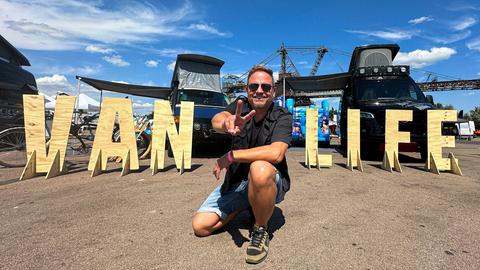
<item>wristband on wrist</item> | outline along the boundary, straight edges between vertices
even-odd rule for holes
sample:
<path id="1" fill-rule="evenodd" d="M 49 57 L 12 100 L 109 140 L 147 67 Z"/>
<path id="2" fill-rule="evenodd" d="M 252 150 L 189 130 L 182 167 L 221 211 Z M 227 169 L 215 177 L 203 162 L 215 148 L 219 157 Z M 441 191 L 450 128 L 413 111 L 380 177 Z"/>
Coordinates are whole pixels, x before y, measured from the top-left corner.
<path id="1" fill-rule="evenodd" d="M 233 152 L 231 151 L 230 150 L 227 154 L 227 159 L 229 163 L 234 163 L 234 161 Z"/>

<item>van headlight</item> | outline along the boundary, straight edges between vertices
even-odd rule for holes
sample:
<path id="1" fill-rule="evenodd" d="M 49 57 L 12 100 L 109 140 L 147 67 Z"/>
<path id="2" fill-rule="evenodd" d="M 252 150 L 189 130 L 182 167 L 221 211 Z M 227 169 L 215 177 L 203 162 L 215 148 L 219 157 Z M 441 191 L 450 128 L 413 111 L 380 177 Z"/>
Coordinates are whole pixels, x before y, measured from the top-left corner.
<path id="1" fill-rule="evenodd" d="M 201 127 L 200 123 L 194 123 L 194 125 L 193 126 L 196 131 L 198 131 L 202 128 Z"/>

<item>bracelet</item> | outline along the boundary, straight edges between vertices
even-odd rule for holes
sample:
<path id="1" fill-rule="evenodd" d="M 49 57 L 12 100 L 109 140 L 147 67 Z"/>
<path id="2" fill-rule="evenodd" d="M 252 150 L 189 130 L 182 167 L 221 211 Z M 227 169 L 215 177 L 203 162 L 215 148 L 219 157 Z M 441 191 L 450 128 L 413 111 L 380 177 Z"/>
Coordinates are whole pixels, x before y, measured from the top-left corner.
<path id="1" fill-rule="evenodd" d="M 227 159 L 230 164 L 233 163 L 234 163 L 234 161 L 233 152 L 231 151 L 230 150 L 227 154 Z"/>

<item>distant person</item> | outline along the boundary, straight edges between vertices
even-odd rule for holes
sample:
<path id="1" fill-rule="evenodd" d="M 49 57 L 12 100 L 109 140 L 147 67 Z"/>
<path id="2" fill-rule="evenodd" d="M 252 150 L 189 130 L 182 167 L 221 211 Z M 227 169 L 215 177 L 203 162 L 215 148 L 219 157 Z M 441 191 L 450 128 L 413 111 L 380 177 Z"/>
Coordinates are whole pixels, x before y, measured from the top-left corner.
<path id="1" fill-rule="evenodd" d="M 285 193 L 290 189 L 290 181 L 285 154 L 291 142 L 292 122 L 292 116 L 286 108 L 275 106 L 273 102 L 275 95 L 273 84 L 273 71 L 262 66 L 254 66 L 249 72 L 246 90 L 248 98 L 240 97 L 226 107 L 225 111 L 216 114 L 212 119 L 212 124 L 216 131 L 231 134 L 233 138 L 231 150 L 217 160 L 213 168 L 213 173 L 219 181 L 222 169 L 227 169 L 223 184 L 219 186 L 209 195 L 192 220 L 193 230 L 197 236 L 207 236 L 224 226 L 243 210 L 251 208 L 255 220 L 251 234 L 251 242 L 247 248 L 246 262 L 255 264 L 264 260 L 268 253 L 269 236 L 267 224 L 273 213 L 275 205 L 283 200 Z"/>

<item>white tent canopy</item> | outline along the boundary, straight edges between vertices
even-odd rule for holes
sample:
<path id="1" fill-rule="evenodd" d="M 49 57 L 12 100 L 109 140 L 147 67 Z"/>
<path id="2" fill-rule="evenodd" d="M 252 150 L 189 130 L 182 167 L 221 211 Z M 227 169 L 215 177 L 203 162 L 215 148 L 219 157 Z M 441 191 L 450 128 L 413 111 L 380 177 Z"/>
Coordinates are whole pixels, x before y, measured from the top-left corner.
<path id="1" fill-rule="evenodd" d="M 98 111 L 100 107 L 100 103 L 92 98 L 88 96 L 85 94 L 81 93 L 77 98 L 77 100 L 75 104 L 75 109 L 79 110 Z M 52 98 L 45 95 L 46 102 L 45 105 L 45 109 L 54 109 L 56 104 L 56 100 Z"/>
<path id="2" fill-rule="evenodd" d="M 85 94 L 81 93 L 77 98 L 76 104 L 75 108 L 78 109 L 85 110 L 98 111 L 100 107 L 100 103 L 92 98 L 88 96 Z"/>

